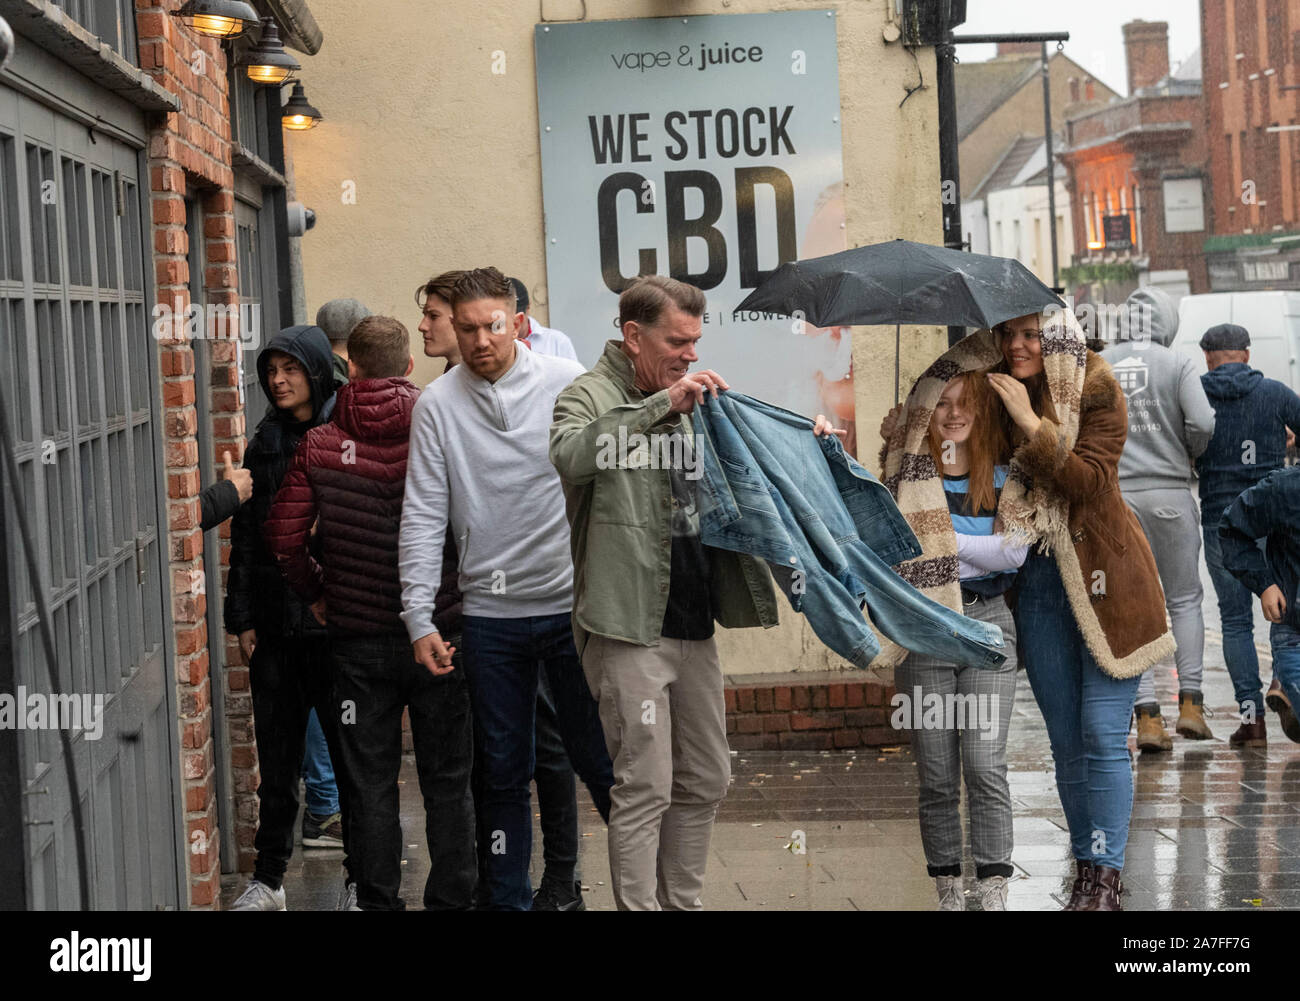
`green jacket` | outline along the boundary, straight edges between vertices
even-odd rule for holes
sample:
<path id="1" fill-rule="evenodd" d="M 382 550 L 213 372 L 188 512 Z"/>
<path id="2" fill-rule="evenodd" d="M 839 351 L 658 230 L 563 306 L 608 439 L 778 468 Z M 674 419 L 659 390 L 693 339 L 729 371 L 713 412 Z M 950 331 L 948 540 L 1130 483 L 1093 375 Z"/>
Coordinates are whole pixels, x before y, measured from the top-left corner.
<path id="1" fill-rule="evenodd" d="M 671 568 L 671 487 L 668 469 L 600 467 L 614 465 L 598 458 L 613 455 L 622 434 L 670 433 L 677 428 L 689 436 L 693 430 L 685 415 L 671 414 L 667 390 L 647 396 L 635 387 L 633 365 L 617 340 L 610 340 L 595 368 L 574 380 L 557 398 L 548 453 L 561 478 L 570 526 L 574 579 L 573 629 L 579 655 L 592 633 L 646 646 L 658 645 L 668 597 Z M 711 595 L 716 621 L 727 628 L 777 625 L 775 591 L 765 563 L 751 556 L 706 547 L 711 569 Z"/>

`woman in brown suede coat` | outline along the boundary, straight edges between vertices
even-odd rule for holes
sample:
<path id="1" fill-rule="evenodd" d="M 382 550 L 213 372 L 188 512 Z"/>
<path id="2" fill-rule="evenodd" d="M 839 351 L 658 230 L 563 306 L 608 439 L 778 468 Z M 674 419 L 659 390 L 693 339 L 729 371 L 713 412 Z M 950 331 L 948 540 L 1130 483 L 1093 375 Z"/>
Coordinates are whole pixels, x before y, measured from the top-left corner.
<path id="1" fill-rule="evenodd" d="M 1154 559 L 1135 516 L 1121 498 L 1117 467 L 1128 429 L 1124 397 L 1106 362 L 1085 347 L 1078 325 L 1067 311 L 1011 319 L 995 328 L 1003 361 L 985 376 L 1003 404 L 1007 431 L 1014 447 L 1010 474 L 1024 489 L 1005 494 L 998 513 L 1006 535 L 1035 543 L 1019 574 L 1015 613 L 1023 662 L 1049 732 L 1060 795 L 1079 872 L 1067 910 L 1119 910 L 1121 879 L 1133 794 L 1127 738 L 1139 677 L 1148 666 L 1174 651 Z"/>

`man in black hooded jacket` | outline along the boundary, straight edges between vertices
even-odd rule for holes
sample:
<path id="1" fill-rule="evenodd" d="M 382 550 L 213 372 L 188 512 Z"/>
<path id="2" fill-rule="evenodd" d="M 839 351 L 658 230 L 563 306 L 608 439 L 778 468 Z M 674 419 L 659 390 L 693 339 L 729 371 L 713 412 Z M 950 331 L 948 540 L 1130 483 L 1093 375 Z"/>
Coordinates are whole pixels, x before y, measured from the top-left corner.
<path id="1" fill-rule="evenodd" d="M 300 441 L 309 430 L 330 420 L 336 387 L 330 344 L 324 332 L 314 325 L 286 328 L 270 341 L 257 360 L 260 383 L 272 406 L 245 450 L 244 465 L 253 474 L 253 497 L 241 506 L 232 523 L 230 568 L 224 609 L 226 632 L 237 636 L 249 665 L 261 783 L 254 876 L 232 910 L 285 910 L 283 877 L 292 854 L 298 809 L 298 788 L 309 710 L 316 709 L 333 761 L 341 761 L 337 738 L 339 712 L 333 701 L 328 661 L 326 629 L 288 586 L 263 538 L 262 527 Z M 346 869 L 349 809 L 346 777 L 340 774 L 338 780 Z"/>

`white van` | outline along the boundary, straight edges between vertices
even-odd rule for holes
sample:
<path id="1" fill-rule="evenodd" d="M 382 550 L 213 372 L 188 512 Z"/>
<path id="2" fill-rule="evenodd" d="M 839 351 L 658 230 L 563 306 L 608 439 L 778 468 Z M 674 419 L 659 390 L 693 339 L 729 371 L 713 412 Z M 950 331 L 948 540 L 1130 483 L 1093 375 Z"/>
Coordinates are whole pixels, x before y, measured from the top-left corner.
<path id="1" fill-rule="evenodd" d="M 1250 366 L 1262 372 L 1266 377 L 1284 383 L 1300 394 L 1300 292 L 1278 291 L 1214 293 L 1184 296 L 1178 304 L 1179 328 L 1171 347 L 1193 359 L 1198 371 L 1204 373 L 1207 369 L 1199 342 L 1207 328 L 1222 323 L 1232 323 L 1244 327 L 1250 334 Z"/>

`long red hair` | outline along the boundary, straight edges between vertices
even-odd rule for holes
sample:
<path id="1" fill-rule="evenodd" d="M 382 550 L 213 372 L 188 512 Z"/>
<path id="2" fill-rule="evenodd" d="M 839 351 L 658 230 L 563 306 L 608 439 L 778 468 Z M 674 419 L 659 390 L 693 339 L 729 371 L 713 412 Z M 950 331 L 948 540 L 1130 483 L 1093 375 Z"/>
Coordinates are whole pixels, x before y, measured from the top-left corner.
<path id="1" fill-rule="evenodd" d="M 1007 436 L 998 412 L 1003 409 L 1000 400 L 988 384 L 983 371 L 970 371 L 959 374 L 948 385 L 958 381 L 960 388 L 959 402 L 965 412 L 970 415 L 972 427 L 967 442 L 970 474 L 966 500 L 969 512 L 993 510 L 996 506 L 994 466 L 1009 461 L 1010 451 Z M 933 415 L 928 430 L 928 444 L 937 469 L 942 471 L 943 436 Z"/>

